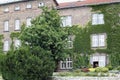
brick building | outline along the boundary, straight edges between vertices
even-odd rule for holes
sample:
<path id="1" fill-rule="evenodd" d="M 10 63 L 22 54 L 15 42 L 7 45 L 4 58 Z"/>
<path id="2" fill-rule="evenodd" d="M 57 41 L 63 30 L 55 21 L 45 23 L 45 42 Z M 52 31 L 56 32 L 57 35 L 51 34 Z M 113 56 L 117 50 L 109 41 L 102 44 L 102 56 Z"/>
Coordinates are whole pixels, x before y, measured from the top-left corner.
<path id="1" fill-rule="evenodd" d="M 24 23 L 28 26 L 32 24 L 30 23 L 31 19 L 36 17 L 37 16 L 41 13 L 41 9 L 38 7 L 46 6 L 50 6 L 48 7 L 55 6 L 56 2 L 57 1 L 51 0 L 16 0 L 18 1 L 14 1 L 10 2 L 10 1 L 5 3 L 1 3 L 0 6 L 0 34 L 3 34 L 4 37 L 3 42 L 4 43 L 3 46 L 3 51 L 8 51 L 10 47 L 11 42 L 10 35 L 11 32 L 16 32 L 20 31 L 21 28 L 20 28 L 23 23 Z M 15 46 L 20 45 L 20 42 L 17 38 L 15 41 L 14 39 L 15 45 Z"/>
<path id="2" fill-rule="evenodd" d="M 0 33 L 3 34 L 4 37 L 3 42 L 4 42 L 3 49 L 4 51 L 8 51 L 10 47 L 11 42 L 10 35 L 11 32 L 16 32 L 20 31 L 20 27 L 24 22 L 27 26 L 31 25 L 30 21 L 41 13 L 41 9 L 37 8 L 45 5 L 46 6 L 52 7 L 50 6 L 55 6 L 58 10 L 62 20 L 63 26 L 81 25 L 81 27 L 84 27 L 89 21 L 93 22 L 91 23 L 94 27 L 94 25 L 102 25 L 105 23 L 104 18 L 104 14 L 97 12 L 93 12 L 92 9 L 91 5 L 103 5 L 101 4 L 107 5 L 116 4 L 120 3 L 120 0 L 80 0 L 73 2 L 59 3 L 58 4 L 56 0 L 19 0 L 19 1 L 4 3 L 0 4 Z M 96 34 L 91 34 L 90 39 L 91 37 L 91 48 L 94 49 L 100 48 L 105 49 L 106 49 L 107 45 L 106 41 L 107 37 L 107 34 L 105 33 L 100 33 Z M 106 66 L 109 62 L 108 57 L 109 56 L 104 53 L 100 54 L 96 52 L 90 57 L 90 62 L 94 67 L 96 63 L 100 67 Z M 72 62 L 71 58 L 67 58 L 66 61 L 63 62 L 62 60 L 60 63 L 60 69 L 72 69 Z M 69 46 L 67 47 L 71 48 L 73 47 L 73 43 L 74 37 L 75 36 L 71 35 L 68 37 L 69 41 Z M 17 38 L 15 41 L 14 39 L 15 45 L 15 46 L 20 45 L 20 42 Z"/>
<path id="3" fill-rule="evenodd" d="M 71 2 L 59 3 L 58 7 L 57 5 L 57 9 L 58 9 L 61 16 L 63 20 L 62 23 L 63 21 L 63 26 L 66 27 L 64 26 L 69 26 L 69 27 L 73 25 L 80 25 L 81 27 L 85 27 L 85 25 L 89 24 L 87 23 L 91 21 L 91 25 L 93 26 L 95 25 L 99 25 L 101 26 L 105 24 L 104 14 L 99 11 L 96 12 L 92 11 L 92 7 L 90 6 L 95 5 L 97 8 L 97 4 L 98 6 L 101 5 L 106 5 L 119 4 L 120 2 L 120 0 L 77 0 L 79 1 Z M 106 49 L 107 47 L 107 34 L 105 31 L 104 33 L 100 33 L 92 34 L 90 36 L 91 45 L 91 49 L 95 50 L 98 49 Z M 90 57 L 90 64 L 94 66 L 92 67 L 100 66 L 98 67 L 103 67 L 107 65 L 109 62 L 109 58 L 107 54 L 105 53 L 94 52 Z M 61 61 L 60 65 L 60 69 L 70 69 L 72 68 L 71 64 L 72 66 L 72 60 L 68 58 L 68 60 L 67 58 L 65 62 Z M 71 44 L 73 44 L 72 41 L 73 40 L 71 37 Z"/>

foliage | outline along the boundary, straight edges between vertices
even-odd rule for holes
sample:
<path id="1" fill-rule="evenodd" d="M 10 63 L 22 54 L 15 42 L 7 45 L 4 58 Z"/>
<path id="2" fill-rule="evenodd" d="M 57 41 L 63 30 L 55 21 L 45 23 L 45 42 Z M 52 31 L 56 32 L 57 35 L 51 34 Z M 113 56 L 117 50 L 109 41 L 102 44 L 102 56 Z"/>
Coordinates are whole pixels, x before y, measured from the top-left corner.
<path id="1" fill-rule="evenodd" d="M 95 70 L 95 72 L 108 72 L 110 70 L 106 67 L 97 67 Z"/>
<path id="2" fill-rule="evenodd" d="M 76 38 L 75 36 L 74 47 L 74 52 L 77 53 L 76 56 L 79 56 L 81 53 L 84 54 L 90 55 L 96 53 L 96 52 L 99 53 L 104 53 L 109 54 L 109 60 L 111 64 L 111 66 L 115 67 L 120 65 L 120 48 L 119 50 L 120 46 L 120 23 L 119 25 L 120 21 L 120 14 L 119 16 L 120 10 L 120 4 L 111 4 L 107 5 L 95 5 L 91 6 L 92 8 L 92 12 L 96 13 L 100 13 L 104 14 L 104 22 L 105 22 L 104 24 L 96 25 L 92 25 L 91 20 L 86 27 L 82 28 L 76 28 L 80 30 L 78 31 L 77 29 L 77 34 L 75 34 Z M 99 49 L 91 49 L 91 40 L 90 38 L 91 34 L 99 34 L 101 33 L 106 33 L 107 37 L 106 44 L 107 42 L 107 47 L 102 49 L 98 48 Z M 79 62 L 75 63 L 78 64 L 79 64 Z M 86 64 L 88 64 L 87 61 Z"/>
<path id="3" fill-rule="evenodd" d="M 87 67 L 88 65 L 86 64 L 89 64 L 89 58 L 88 60 L 89 56 L 85 55 L 80 55 L 79 53 L 79 55 L 76 53 L 74 53 L 73 62 L 73 66 L 74 68 L 78 68 Z"/>
<path id="4" fill-rule="evenodd" d="M 56 65 L 58 65 L 58 62 L 63 59 L 65 58 L 66 52 L 65 54 L 65 49 L 64 49 L 67 36 L 68 36 L 67 33 L 66 29 L 62 28 L 61 24 L 61 20 L 56 9 L 50 9 L 50 10 L 46 7 L 44 7 L 43 10 L 42 14 L 34 19 L 33 21 L 32 19 L 32 25 L 30 27 L 26 28 L 24 28 L 24 29 L 21 33 L 20 37 L 23 42 L 24 43 L 28 46 L 39 46 L 44 49 L 50 51 L 52 55 L 50 56 L 54 58 L 54 61 L 56 61 Z"/>
<path id="5" fill-rule="evenodd" d="M 95 68 L 89 68 L 90 73 L 91 72 L 95 72 Z"/>
<path id="6" fill-rule="evenodd" d="M 50 75 L 51 77 L 54 70 L 54 62 L 52 58 L 51 59 L 50 55 L 51 57 L 50 52 L 44 50 L 39 47 L 35 47 L 31 49 L 32 48 L 26 47 L 21 47 L 20 49 L 13 51 L 9 51 L 6 56 L 6 57 L 2 63 L 2 67 L 5 67 L 3 68 L 2 69 L 2 75 L 4 79 L 5 80 L 47 80 L 47 79 Z"/>

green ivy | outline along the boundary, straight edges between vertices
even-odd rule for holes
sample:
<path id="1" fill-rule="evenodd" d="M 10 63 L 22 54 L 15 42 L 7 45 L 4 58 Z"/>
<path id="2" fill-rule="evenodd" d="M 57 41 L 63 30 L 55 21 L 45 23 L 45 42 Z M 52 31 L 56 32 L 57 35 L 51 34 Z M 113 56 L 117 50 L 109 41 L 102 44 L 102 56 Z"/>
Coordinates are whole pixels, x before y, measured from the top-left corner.
<path id="1" fill-rule="evenodd" d="M 96 52 L 109 54 L 109 56 L 110 64 L 115 67 L 120 65 L 120 4 L 111 4 L 107 5 L 95 5 L 91 6 L 92 8 L 92 12 L 99 13 L 105 14 L 104 15 L 104 19 L 105 23 L 101 25 L 92 25 L 91 22 L 91 20 L 85 28 L 77 28 L 77 34 L 75 34 L 76 38 L 75 36 L 74 47 L 74 51 L 79 57 L 79 54 L 83 53 L 88 55 L 93 54 Z M 107 48 L 103 49 L 99 49 L 93 50 L 91 48 L 91 42 L 90 38 L 91 34 L 98 34 L 100 33 L 106 33 L 107 35 Z M 74 59 L 79 61 L 79 59 L 78 58 Z M 79 62 L 75 63 L 77 64 L 81 63 Z M 85 63 L 88 64 L 88 62 Z"/>

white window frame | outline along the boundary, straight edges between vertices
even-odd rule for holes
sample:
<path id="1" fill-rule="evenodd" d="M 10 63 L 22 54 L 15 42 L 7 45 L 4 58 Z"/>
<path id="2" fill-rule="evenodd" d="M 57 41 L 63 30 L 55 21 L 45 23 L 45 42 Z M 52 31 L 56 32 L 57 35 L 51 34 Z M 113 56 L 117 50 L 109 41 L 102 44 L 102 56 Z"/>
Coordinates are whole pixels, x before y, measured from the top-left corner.
<path id="1" fill-rule="evenodd" d="M 94 48 L 106 47 L 106 34 L 104 33 L 102 34 L 92 34 L 91 37 L 91 47 Z"/>
<path id="2" fill-rule="evenodd" d="M 17 48 L 21 46 L 21 41 L 18 39 L 17 38 L 14 42 L 14 46 Z"/>
<path id="3" fill-rule="evenodd" d="M 9 41 L 7 40 L 4 41 L 3 51 L 8 51 L 9 49 Z"/>
<path id="4" fill-rule="evenodd" d="M 104 24 L 104 14 L 96 14 L 98 13 L 92 15 L 92 25 Z"/>
<path id="5" fill-rule="evenodd" d="M 64 27 L 68 26 L 71 27 L 72 25 L 72 16 L 68 15 L 70 16 L 63 16 L 61 17 L 62 23 L 63 28 Z"/>
<path id="6" fill-rule="evenodd" d="M 20 10 L 20 6 L 15 6 L 15 11 L 19 11 Z"/>
<path id="7" fill-rule="evenodd" d="M 73 62 L 71 58 L 69 58 L 71 57 L 67 58 L 63 61 L 60 61 L 60 69 L 72 69 L 73 67 Z"/>
<path id="8" fill-rule="evenodd" d="M 27 9 L 31 9 L 32 8 L 32 4 L 31 3 L 27 3 L 26 7 Z"/>
<path id="9" fill-rule="evenodd" d="M 4 31 L 9 31 L 9 21 L 7 20 L 5 21 L 4 22 Z"/>
<path id="10" fill-rule="evenodd" d="M 20 30 L 20 19 L 16 19 L 15 22 L 15 30 Z"/>
<path id="11" fill-rule="evenodd" d="M 32 18 L 30 17 L 29 17 L 26 19 L 26 23 L 27 27 L 31 26 L 31 22 Z"/>

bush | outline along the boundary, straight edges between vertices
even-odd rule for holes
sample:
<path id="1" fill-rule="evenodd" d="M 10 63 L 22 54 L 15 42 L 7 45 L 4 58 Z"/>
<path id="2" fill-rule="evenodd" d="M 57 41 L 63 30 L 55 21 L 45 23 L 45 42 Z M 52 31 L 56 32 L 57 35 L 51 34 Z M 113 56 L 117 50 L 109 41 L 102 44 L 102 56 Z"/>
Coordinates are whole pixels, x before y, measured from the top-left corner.
<path id="1" fill-rule="evenodd" d="M 95 72 L 108 72 L 110 70 L 108 68 L 104 67 L 97 67 L 95 70 Z"/>
<path id="2" fill-rule="evenodd" d="M 110 65 L 105 66 L 110 70 L 113 70 L 113 67 Z"/>
<path id="3" fill-rule="evenodd" d="M 52 60 L 49 52 L 45 51 L 42 49 L 38 47 L 39 48 L 35 48 L 29 49 L 31 48 L 22 47 L 24 48 L 19 48 L 21 49 L 13 51 L 9 51 L 8 54 L 7 54 L 5 59 L 2 63 L 2 67 L 5 67 L 3 68 L 2 69 L 2 75 L 4 80 L 49 80 L 47 79 L 50 75 L 51 77 L 54 70 L 54 64 L 53 60 Z"/>
<path id="4" fill-rule="evenodd" d="M 120 66 L 118 66 L 117 69 L 118 70 L 120 71 Z"/>
<path id="5" fill-rule="evenodd" d="M 89 68 L 90 73 L 91 72 L 95 72 L 95 68 Z"/>

